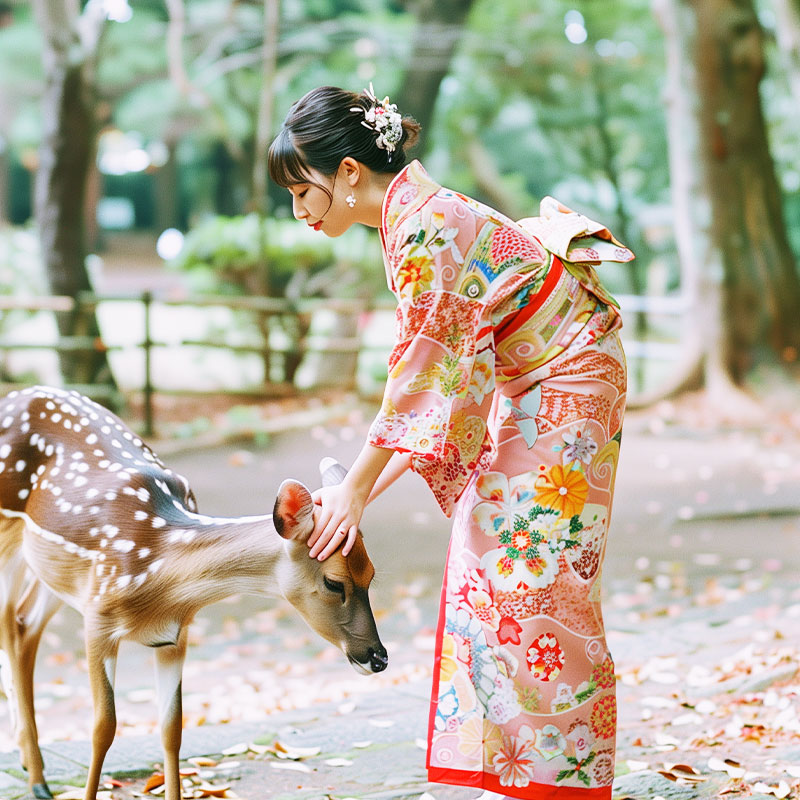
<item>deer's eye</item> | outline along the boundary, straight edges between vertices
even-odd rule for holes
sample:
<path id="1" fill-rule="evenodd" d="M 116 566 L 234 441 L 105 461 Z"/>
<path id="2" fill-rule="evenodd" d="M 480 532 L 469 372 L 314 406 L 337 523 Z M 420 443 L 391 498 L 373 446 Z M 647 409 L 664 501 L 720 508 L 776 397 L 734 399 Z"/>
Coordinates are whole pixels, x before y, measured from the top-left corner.
<path id="1" fill-rule="evenodd" d="M 345 588 L 343 583 L 331 579 L 324 575 L 323 580 L 325 588 L 334 593 L 340 594 L 343 602 L 345 599 Z"/>

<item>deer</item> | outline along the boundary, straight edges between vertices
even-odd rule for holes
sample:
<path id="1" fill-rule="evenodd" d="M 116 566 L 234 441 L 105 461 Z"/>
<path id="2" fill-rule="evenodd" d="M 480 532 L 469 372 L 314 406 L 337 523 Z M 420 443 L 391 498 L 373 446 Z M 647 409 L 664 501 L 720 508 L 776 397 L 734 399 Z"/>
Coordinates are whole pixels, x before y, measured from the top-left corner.
<path id="1" fill-rule="evenodd" d="M 63 602 L 82 614 L 93 714 L 90 761 L 84 800 L 95 800 L 104 759 L 116 732 L 114 681 L 119 642 L 127 638 L 153 649 L 167 800 L 180 800 L 179 752 L 182 733 L 181 683 L 189 623 L 202 607 L 237 593 L 284 597 L 319 635 L 340 649 L 357 671 L 366 674 L 384 671 L 389 660 L 378 634 L 367 591 L 375 572 L 360 533 L 346 559 L 339 550 L 324 561 L 309 557 L 307 541 L 314 528 L 314 505 L 308 488 L 291 478 L 280 484 L 271 514 L 228 519 L 200 514 L 187 480 L 165 466 L 156 454 L 115 414 L 80 393 L 41 385 L 9 393 L 0 403 L 0 651 L 4 689 L 9 700 L 21 762 L 35 798 L 52 798 L 45 776 L 34 711 L 34 664 L 42 631 Z M 327 457 L 320 464 L 323 486 L 341 482 L 346 470 Z"/>

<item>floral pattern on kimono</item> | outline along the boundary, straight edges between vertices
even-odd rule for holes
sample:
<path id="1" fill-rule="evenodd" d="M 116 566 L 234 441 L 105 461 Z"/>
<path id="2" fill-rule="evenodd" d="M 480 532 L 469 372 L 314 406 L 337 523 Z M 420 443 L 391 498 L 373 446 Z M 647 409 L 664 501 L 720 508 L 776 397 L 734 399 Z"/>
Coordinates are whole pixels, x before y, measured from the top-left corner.
<path id="1" fill-rule="evenodd" d="M 621 320 L 613 299 L 601 285 L 594 270 L 600 260 L 627 260 L 633 257 L 605 228 L 546 197 L 539 216 L 516 223 L 474 200 L 441 187 L 414 161 L 393 180 L 383 203 L 381 232 L 389 285 L 398 299 L 395 341 L 383 403 L 370 431 L 371 444 L 412 454 L 412 467 L 425 478 L 453 525 L 437 637 L 427 760 L 430 780 L 479 787 L 519 798 L 610 798 L 613 775 L 616 714 L 614 667 L 606 646 L 599 603 L 601 567 L 609 521 L 626 386 L 625 363 L 617 332 Z"/>

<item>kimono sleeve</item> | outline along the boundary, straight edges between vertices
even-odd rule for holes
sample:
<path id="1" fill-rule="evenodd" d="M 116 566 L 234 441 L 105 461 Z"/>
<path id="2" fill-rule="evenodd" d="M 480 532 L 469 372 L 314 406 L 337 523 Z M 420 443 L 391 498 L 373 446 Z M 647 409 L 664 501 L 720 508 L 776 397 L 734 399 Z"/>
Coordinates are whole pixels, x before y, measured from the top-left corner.
<path id="1" fill-rule="evenodd" d="M 389 361 L 389 374 L 381 409 L 370 429 L 369 440 L 373 445 L 412 454 L 412 468 L 425 478 L 444 512 L 449 516 L 475 467 L 493 447 L 486 425 L 494 387 L 494 359 L 491 330 L 485 304 L 449 289 L 450 276 L 458 273 L 464 260 L 459 256 L 466 248 L 441 246 L 447 226 L 447 209 L 435 208 L 432 213 L 419 215 L 411 227 L 398 232 L 406 244 L 391 269 L 400 300 L 397 312 L 396 342 Z M 435 246 L 423 246 L 426 241 Z"/>

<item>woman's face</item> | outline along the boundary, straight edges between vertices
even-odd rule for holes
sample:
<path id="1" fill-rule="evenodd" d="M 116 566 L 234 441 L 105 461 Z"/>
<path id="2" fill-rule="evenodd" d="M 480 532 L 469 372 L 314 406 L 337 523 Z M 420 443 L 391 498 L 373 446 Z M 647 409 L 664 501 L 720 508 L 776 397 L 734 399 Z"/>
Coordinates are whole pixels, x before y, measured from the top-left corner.
<path id="1" fill-rule="evenodd" d="M 288 188 L 293 198 L 293 213 L 296 219 L 304 222 L 315 230 L 321 231 L 330 237 L 338 237 L 354 223 L 354 216 L 344 197 L 350 190 L 347 181 L 320 175 L 314 170 L 309 170 L 309 182 L 291 185 Z M 332 196 L 325 192 L 321 187 L 326 187 Z"/>

